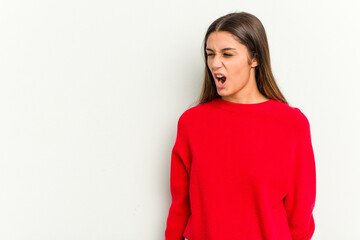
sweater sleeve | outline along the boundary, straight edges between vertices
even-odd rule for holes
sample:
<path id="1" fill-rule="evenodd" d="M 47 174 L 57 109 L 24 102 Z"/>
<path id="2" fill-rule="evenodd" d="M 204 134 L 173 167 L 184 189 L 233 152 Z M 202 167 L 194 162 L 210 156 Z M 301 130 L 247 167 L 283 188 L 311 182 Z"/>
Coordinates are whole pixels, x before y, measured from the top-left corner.
<path id="1" fill-rule="evenodd" d="M 309 240 L 313 236 L 315 229 L 315 224 L 313 216 L 313 209 L 315 205 L 316 185 L 316 180 L 315 161 L 311 139 L 310 126 L 309 122 L 305 115 L 300 110 L 296 108 L 299 113 L 299 124 L 297 127 L 296 146 L 295 144 L 294 160 L 292 163 L 292 167 L 290 180 L 290 184 L 288 193 L 284 199 L 284 204 L 287 214 L 288 223 L 293 240 Z"/>
<path id="2" fill-rule="evenodd" d="M 167 224 L 165 232 L 165 240 L 184 240 L 183 234 L 188 220 L 191 214 L 190 212 L 189 189 L 190 171 L 191 153 L 186 136 L 184 114 L 179 117 L 177 128 L 177 135 L 175 143 L 171 153 L 170 183 L 170 191 L 172 198 L 172 202 L 168 212 Z"/>

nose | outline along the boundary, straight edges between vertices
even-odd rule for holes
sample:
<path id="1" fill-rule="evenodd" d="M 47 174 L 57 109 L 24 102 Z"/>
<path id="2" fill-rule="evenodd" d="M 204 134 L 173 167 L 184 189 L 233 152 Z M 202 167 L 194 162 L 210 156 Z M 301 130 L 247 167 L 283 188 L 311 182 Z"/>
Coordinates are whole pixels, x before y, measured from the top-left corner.
<path id="1" fill-rule="evenodd" d="M 210 61 L 210 65 L 213 70 L 220 68 L 222 65 L 222 60 L 220 56 L 221 55 L 216 54 L 215 55 Z"/>

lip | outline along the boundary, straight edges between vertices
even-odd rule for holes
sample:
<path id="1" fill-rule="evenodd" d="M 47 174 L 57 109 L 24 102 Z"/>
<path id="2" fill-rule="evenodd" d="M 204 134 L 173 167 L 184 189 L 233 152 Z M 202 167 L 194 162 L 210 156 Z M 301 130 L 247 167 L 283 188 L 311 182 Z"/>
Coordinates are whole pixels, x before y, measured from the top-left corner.
<path id="1" fill-rule="evenodd" d="M 226 80 L 224 83 L 220 83 L 217 77 L 215 76 L 217 75 L 221 75 L 226 77 L 224 74 L 216 72 L 217 73 L 213 73 L 213 78 L 215 79 L 215 83 L 218 89 L 219 88 L 225 88 L 225 86 L 227 82 Z"/>
<path id="2" fill-rule="evenodd" d="M 226 77 L 225 74 L 218 72 L 214 72 L 213 74 L 214 78 L 216 75 L 222 75 Z"/>

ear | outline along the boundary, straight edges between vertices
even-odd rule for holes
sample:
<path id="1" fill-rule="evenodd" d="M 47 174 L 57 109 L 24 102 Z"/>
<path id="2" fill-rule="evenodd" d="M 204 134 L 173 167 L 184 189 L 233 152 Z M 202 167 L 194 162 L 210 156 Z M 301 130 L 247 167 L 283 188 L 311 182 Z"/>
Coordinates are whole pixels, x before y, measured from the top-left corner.
<path id="1" fill-rule="evenodd" d="M 251 67 L 255 67 L 258 66 L 258 62 L 256 58 L 254 57 L 251 61 Z"/>

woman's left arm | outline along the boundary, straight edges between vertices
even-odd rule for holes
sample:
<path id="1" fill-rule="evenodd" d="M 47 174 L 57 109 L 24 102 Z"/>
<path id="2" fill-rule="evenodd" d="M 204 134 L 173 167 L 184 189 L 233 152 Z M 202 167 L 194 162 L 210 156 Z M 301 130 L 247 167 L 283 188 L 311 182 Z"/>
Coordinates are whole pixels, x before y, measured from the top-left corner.
<path id="1" fill-rule="evenodd" d="M 315 205 L 316 189 L 316 174 L 315 161 L 311 138 L 310 127 L 309 121 L 303 113 L 297 108 L 299 115 L 299 126 L 297 129 L 298 134 L 295 148 L 294 157 L 292 164 L 292 171 L 289 189 L 288 193 L 284 200 L 284 204 L 287 214 L 287 218 L 291 234 L 293 240 L 309 240 L 313 236 L 315 229 L 315 224 L 313 216 L 313 210 Z"/>

